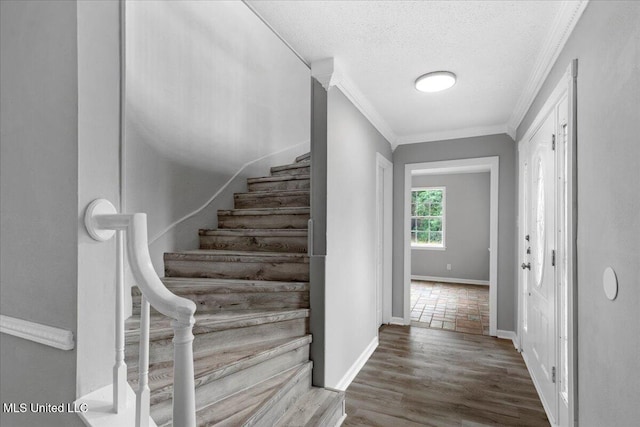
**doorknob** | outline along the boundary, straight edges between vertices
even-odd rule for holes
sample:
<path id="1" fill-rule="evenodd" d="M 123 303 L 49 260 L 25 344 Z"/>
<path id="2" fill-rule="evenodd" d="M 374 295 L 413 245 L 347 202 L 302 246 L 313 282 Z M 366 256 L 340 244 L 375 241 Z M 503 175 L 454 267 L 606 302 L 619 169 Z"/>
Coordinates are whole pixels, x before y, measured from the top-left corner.
<path id="1" fill-rule="evenodd" d="M 522 263 L 521 268 L 524 269 L 529 269 L 530 271 L 531 267 L 530 263 Z"/>

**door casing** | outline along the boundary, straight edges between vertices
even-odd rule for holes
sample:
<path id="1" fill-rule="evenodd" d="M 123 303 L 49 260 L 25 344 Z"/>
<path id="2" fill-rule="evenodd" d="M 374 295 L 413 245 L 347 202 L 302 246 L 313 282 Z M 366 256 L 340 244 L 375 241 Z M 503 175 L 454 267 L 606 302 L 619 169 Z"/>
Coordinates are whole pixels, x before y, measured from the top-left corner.
<path id="1" fill-rule="evenodd" d="M 490 172 L 490 202 L 489 241 L 490 245 L 489 286 L 489 299 L 490 317 L 489 334 L 497 337 L 497 317 L 498 313 L 497 298 L 498 248 L 499 169 L 499 156 L 487 157 L 405 164 L 404 199 L 404 280 L 404 313 L 403 324 L 410 325 L 410 293 L 411 271 L 411 244 L 410 240 L 411 220 L 411 199 L 412 177 L 414 173 L 426 174 Z"/>
<path id="2" fill-rule="evenodd" d="M 566 335 L 568 364 L 563 368 L 567 370 L 568 405 L 558 405 L 558 418 L 550 420 L 553 425 L 562 426 L 573 426 L 578 424 L 578 399 L 577 368 L 578 364 L 577 321 L 577 264 L 576 260 L 577 202 L 577 160 L 576 156 L 577 140 L 576 126 L 577 122 L 576 98 L 578 60 L 574 59 L 571 63 L 555 88 L 547 99 L 534 120 L 518 143 L 519 184 L 518 219 L 518 265 L 525 261 L 526 246 L 524 224 L 527 214 L 523 195 L 526 182 L 523 168 L 526 145 L 542 124 L 545 118 L 564 101 L 567 109 L 565 123 L 556 122 L 556 174 L 558 178 L 556 185 L 561 185 L 560 181 L 566 180 L 565 191 L 556 191 L 556 220 L 560 227 L 560 239 L 564 239 L 566 245 L 556 245 L 556 260 L 565 260 L 567 296 L 563 307 L 560 295 L 556 295 L 556 314 L 566 309 L 568 322 Z M 523 294 L 526 288 L 527 275 L 518 267 L 518 346 L 522 351 L 523 317 L 526 302 Z M 565 141 L 560 134 L 562 124 L 567 125 L 567 137 Z M 560 368 L 560 345 L 556 351 L 556 366 Z M 559 340 L 561 323 L 556 321 L 555 335 Z M 556 398 L 560 399 L 560 381 L 556 381 Z M 560 269 L 556 269 L 556 281 L 559 280 Z M 558 372 L 559 379 L 563 372 Z"/>
<path id="3" fill-rule="evenodd" d="M 376 331 L 381 324 L 387 324 L 391 322 L 392 300 L 392 218 L 393 200 L 392 196 L 393 186 L 393 164 L 386 158 L 379 153 L 376 153 L 376 267 Z M 380 311 L 382 316 L 377 316 Z"/>

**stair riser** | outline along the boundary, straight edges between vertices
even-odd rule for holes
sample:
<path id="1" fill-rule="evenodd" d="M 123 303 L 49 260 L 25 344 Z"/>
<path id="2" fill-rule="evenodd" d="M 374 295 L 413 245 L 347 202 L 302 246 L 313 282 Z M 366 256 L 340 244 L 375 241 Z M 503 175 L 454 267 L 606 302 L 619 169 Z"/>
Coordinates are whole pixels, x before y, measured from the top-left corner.
<path id="1" fill-rule="evenodd" d="M 306 207 L 310 206 L 310 197 L 308 193 L 304 194 L 288 195 L 253 195 L 250 193 L 244 193 L 241 195 L 234 195 L 234 205 L 235 209 L 267 208 L 290 207 Z"/>
<path id="2" fill-rule="evenodd" d="M 267 338 L 275 340 L 279 339 L 299 337 L 308 334 L 308 317 L 273 323 L 268 323 L 240 328 L 204 333 L 194 329 L 195 338 L 193 344 L 194 355 L 202 354 L 212 350 L 222 350 L 235 347 L 254 345 L 263 341 Z M 160 363 L 173 359 L 173 348 L 172 337 L 163 339 L 150 341 L 150 350 L 149 363 Z M 125 354 L 127 363 L 137 364 L 138 354 L 138 336 L 126 338 Z"/>
<path id="3" fill-rule="evenodd" d="M 221 229 L 306 229 L 309 218 L 309 214 L 291 214 L 251 215 L 232 215 L 218 214 L 218 228 Z"/>
<path id="4" fill-rule="evenodd" d="M 344 398 L 337 402 L 330 410 L 330 411 L 319 424 L 319 426 L 334 426 L 338 425 L 338 422 L 342 419 L 345 414 L 344 402 Z"/>
<path id="5" fill-rule="evenodd" d="M 179 293 L 179 296 L 189 299 L 195 302 L 197 307 L 197 313 L 218 312 L 229 310 L 270 309 L 288 309 L 309 308 L 309 292 L 282 292 L 260 293 L 231 293 L 217 294 L 213 293 L 209 294 Z M 140 296 L 133 296 L 133 315 L 140 315 Z"/>
<path id="6" fill-rule="evenodd" d="M 275 191 L 298 190 L 310 190 L 310 179 L 297 179 L 295 180 L 282 181 L 268 182 L 248 182 L 248 191 Z"/>
<path id="7" fill-rule="evenodd" d="M 244 389 L 285 371 L 292 367 L 308 361 L 309 355 L 309 346 L 304 346 L 243 370 L 209 382 L 206 378 L 196 378 L 196 395 L 196 410 L 223 399 Z M 172 387 L 152 393 L 151 402 L 151 414 L 153 419 L 161 425 L 172 418 Z"/>
<path id="8" fill-rule="evenodd" d="M 252 417 L 248 422 L 244 424 L 244 427 L 255 426 L 274 426 L 283 415 L 287 409 L 293 406 L 298 397 L 301 396 L 311 388 L 311 371 L 310 369 L 302 376 L 294 379 L 295 383 L 289 387 L 286 391 L 282 392 L 278 398 L 273 401 L 271 405 L 262 408 L 256 416 Z"/>
<path id="9" fill-rule="evenodd" d="M 266 262 L 247 262 L 209 261 L 165 260 L 165 275 L 168 277 L 192 277 L 211 278 L 257 280 L 286 281 L 292 281 L 307 282 L 309 279 L 309 263 Z"/>
<path id="10" fill-rule="evenodd" d="M 239 237 L 231 236 L 200 236 L 200 249 L 208 249 L 238 251 L 267 252 L 302 253 L 307 253 L 307 236 L 282 237 L 244 236 Z"/>
<path id="11" fill-rule="evenodd" d="M 285 169 L 281 169 L 277 167 L 271 168 L 271 176 L 280 176 L 289 175 L 293 176 L 304 175 L 310 175 L 310 166 L 302 166 L 300 167 L 291 168 Z"/>
<path id="12" fill-rule="evenodd" d="M 326 421 L 319 425 L 333 426 L 337 426 L 339 422 L 345 414 L 344 405 L 344 400 L 333 407 L 330 414 L 327 416 Z"/>

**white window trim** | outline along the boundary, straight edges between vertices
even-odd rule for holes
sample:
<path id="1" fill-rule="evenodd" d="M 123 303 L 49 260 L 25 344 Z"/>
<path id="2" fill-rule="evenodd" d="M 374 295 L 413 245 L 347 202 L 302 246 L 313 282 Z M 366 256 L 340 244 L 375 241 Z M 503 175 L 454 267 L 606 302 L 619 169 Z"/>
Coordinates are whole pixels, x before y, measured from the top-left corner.
<path id="1" fill-rule="evenodd" d="M 442 201 L 442 245 L 417 244 L 411 243 L 411 249 L 422 250 L 438 250 L 442 251 L 446 250 L 446 208 L 446 186 L 431 186 L 429 187 L 412 187 L 411 192 L 417 191 L 436 190 L 442 190 L 443 194 Z"/>

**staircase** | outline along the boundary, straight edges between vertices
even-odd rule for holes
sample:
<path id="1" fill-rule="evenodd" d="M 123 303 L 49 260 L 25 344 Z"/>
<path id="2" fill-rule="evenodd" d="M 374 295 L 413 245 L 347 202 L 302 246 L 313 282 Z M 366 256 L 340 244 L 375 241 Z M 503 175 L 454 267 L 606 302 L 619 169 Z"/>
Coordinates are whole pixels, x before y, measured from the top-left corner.
<path id="1" fill-rule="evenodd" d="M 271 168 L 271 176 L 248 179 L 248 192 L 234 195 L 235 209 L 218 211 L 218 229 L 200 230 L 200 250 L 165 253 L 165 286 L 175 294 L 193 300 L 197 306 L 193 343 L 197 421 L 198 426 L 337 426 L 344 419 L 344 393 L 310 386 L 312 363 L 309 359 L 309 348 L 312 338 L 309 333 L 309 261 L 307 255 L 307 224 L 310 214 L 310 158 L 308 153 L 297 158 L 293 164 Z M 171 425 L 173 372 L 172 331 L 169 319 L 152 312 L 150 333 L 149 376 L 151 416 L 159 427 Z M 137 375 L 140 301 L 140 292 L 133 288 L 133 316 L 127 321 L 126 348 L 129 384 L 137 390 Z"/>

